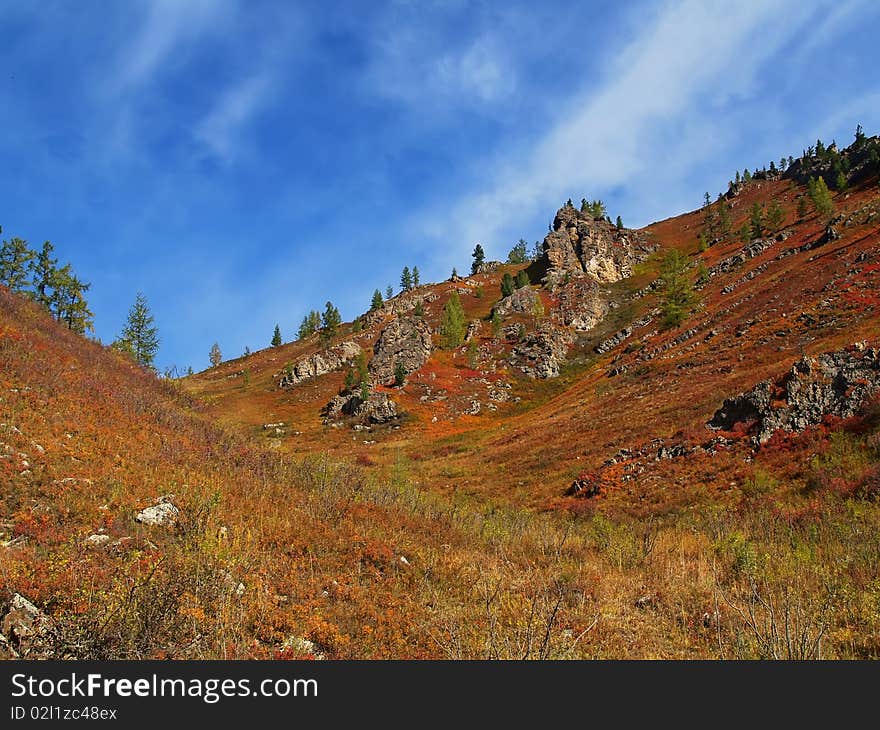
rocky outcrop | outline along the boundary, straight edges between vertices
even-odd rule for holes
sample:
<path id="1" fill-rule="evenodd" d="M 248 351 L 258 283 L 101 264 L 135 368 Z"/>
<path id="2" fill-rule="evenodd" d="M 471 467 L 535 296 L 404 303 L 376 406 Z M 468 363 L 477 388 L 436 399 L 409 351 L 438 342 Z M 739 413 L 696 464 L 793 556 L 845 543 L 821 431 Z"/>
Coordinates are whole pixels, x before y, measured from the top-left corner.
<path id="1" fill-rule="evenodd" d="M 345 341 L 336 346 L 301 359 L 290 365 L 275 377 L 280 377 L 278 385 L 279 388 L 289 388 L 301 382 L 332 372 L 339 370 L 352 361 L 361 353 L 361 348 L 357 343 L 350 341 Z"/>
<path id="2" fill-rule="evenodd" d="M 429 358 L 432 351 L 430 326 L 422 319 L 415 317 L 399 318 L 392 321 L 382 330 L 374 346 L 374 353 L 368 368 L 372 381 L 376 383 L 389 383 L 395 379 L 395 369 L 401 367 L 407 375 L 417 371 Z"/>
<path id="3" fill-rule="evenodd" d="M 516 313 L 521 314 L 534 314 L 538 300 L 538 294 L 530 287 L 523 287 L 516 290 L 511 294 L 503 298 L 495 304 L 492 311 L 493 315 L 497 314 L 498 316 L 503 317 Z"/>
<path id="4" fill-rule="evenodd" d="M 428 304 L 437 300 L 439 296 L 436 292 L 426 291 L 424 287 L 419 287 L 410 291 L 404 292 L 386 301 L 379 307 L 365 313 L 360 317 L 364 328 L 370 328 L 390 316 L 401 316 L 411 313 L 420 303 L 424 307 Z"/>
<path id="5" fill-rule="evenodd" d="M 591 278 L 584 275 L 571 280 L 557 291 L 558 306 L 554 313 L 555 318 L 563 325 L 582 332 L 590 330 L 602 321 L 611 308 L 609 295 Z"/>
<path id="6" fill-rule="evenodd" d="M 324 422 L 329 423 L 345 418 L 355 419 L 359 423 L 371 425 L 387 423 L 396 419 L 399 415 L 396 402 L 385 393 L 381 392 L 357 389 L 344 391 L 335 397 L 327 404 L 324 410 Z"/>
<path id="7" fill-rule="evenodd" d="M 525 335 L 513 346 L 510 357 L 510 362 L 524 373 L 530 377 L 544 379 L 558 376 L 560 367 L 566 358 L 568 349 L 573 340 L 572 332 L 549 325 L 544 325 L 536 331 Z"/>
<path id="8" fill-rule="evenodd" d="M 825 416 L 850 417 L 856 414 L 863 403 L 880 390 L 880 351 L 858 344 L 846 350 L 822 354 L 817 358 L 804 357 L 795 363 L 786 375 L 775 381 L 769 380 L 758 383 L 752 390 L 725 401 L 707 424 L 710 428 L 730 431 L 736 428 L 749 428 L 758 443 L 765 443 L 778 429 L 796 433 L 821 422 Z"/>
<path id="9" fill-rule="evenodd" d="M 641 234 L 626 228 L 618 228 L 605 219 L 594 219 L 590 213 L 579 211 L 567 204 L 557 212 L 553 224 L 553 229 L 544 239 L 542 260 L 538 264 L 545 271 L 544 280 L 550 286 L 558 285 L 573 275 L 585 274 L 598 282 L 607 283 L 614 282 L 631 275 L 634 264 L 645 259 L 657 247 L 649 244 Z"/>

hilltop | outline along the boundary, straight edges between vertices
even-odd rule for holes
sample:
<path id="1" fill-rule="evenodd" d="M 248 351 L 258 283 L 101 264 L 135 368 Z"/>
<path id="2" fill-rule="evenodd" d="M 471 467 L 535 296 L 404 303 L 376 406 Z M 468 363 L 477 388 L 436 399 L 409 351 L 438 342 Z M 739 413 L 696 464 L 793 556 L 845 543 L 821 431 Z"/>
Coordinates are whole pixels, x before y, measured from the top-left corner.
<path id="1" fill-rule="evenodd" d="M 858 135 L 851 147 L 810 147 L 801 158 L 735 178 L 721 197 L 697 210 L 632 231 L 589 206 L 562 205 L 535 259 L 517 264 L 483 262 L 472 275 L 412 287 L 337 328 L 231 360 L 180 381 L 161 380 L 120 353 L 78 336 L 27 299 L 0 288 L 0 471 L 6 484 L 0 504 L 0 650 L 9 656 L 229 658 L 525 657 L 877 657 L 880 646 L 877 561 L 880 367 L 877 274 L 880 269 L 880 139 Z"/>

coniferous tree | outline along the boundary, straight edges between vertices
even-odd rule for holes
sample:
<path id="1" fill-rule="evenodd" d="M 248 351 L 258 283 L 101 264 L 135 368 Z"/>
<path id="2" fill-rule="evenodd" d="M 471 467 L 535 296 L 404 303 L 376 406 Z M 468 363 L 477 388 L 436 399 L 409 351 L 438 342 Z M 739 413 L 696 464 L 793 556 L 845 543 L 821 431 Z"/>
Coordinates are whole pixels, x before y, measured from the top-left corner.
<path id="1" fill-rule="evenodd" d="M 29 274 L 34 257 L 34 253 L 23 239 L 14 237 L 0 244 L 0 283 L 4 284 L 13 291 L 20 292 L 26 288 Z"/>
<path id="2" fill-rule="evenodd" d="M 718 206 L 718 237 L 725 238 L 730 235 L 732 228 L 732 224 L 730 212 L 730 207 L 724 197 L 720 195 L 717 202 Z"/>
<path id="3" fill-rule="evenodd" d="M 52 292 L 49 298 L 49 309 L 58 321 L 62 322 L 71 330 L 81 335 L 93 330 L 93 314 L 89 309 L 84 295 L 90 289 L 90 284 L 81 281 L 73 272 L 70 263 L 64 266 L 53 270 L 50 282 Z"/>
<path id="4" fill-rule="evenodd" d="M 219 345 L 216 341 L 212 346 L 209 352 L 209 360 L 212 367 L 218 367 L 222 362 L 222 353 Z"/>
<path id="5" fill-rule="evenodd" d="M 481 244 L 477 243 L 472 254 L 473 260 L 471 270 L 471 274 L 476 274 L 485 259 L 485 253 Z"/>
<path id="6" fill-rule="evenodd" d="M 321 317 L 320 313 L 312 309 L 308 314 L 304 316 L 302 321 L 298 330 L 298 339 L 302 340 L 316 333 L 321 325 Z"/>
<path id="7" fill-rule="evenodd" d="M 525 269 L 518 272 L 514 280 L 515 288 L 518 289 L 529 286 L 531 282 L 527 273 Z"/>
<path id="8" fill-rule="evenodd" d="M 766 220 L 767 226 L 772 233 L 779 230 L 784 220 L 784 212 L 778 200 L 774 200 L 768 208 Z"/>
<path id="9" fill-rule="evenodd" d="M 528 261 L 527 243 L 524 239 L 520 238 L 518 242 L 513 246 L 508 254 L 507 263 L 512 264 L 522 264 Z"/>
<path id="10" fill-rule="evenodd" d="M 390 300 L 393 296 L 393 289 L 392 285 L 389 284 L 386 288 L 385 294 L 385 298 L 386 300 Z"/>
<path id="11" fill-rule="evenodd" d="M 274 347 L 279 347 L 282 343 L 282 337 L 280 327 L 278 324 L 276 324 L 274 330 L 273 336 L 271 340 L 271 345 Z"/>
<path id="12" fill-rule="evenodd" d="M 501 292 L 502 298 L 510 296 L 516 288 L 515 281 L 509 272 L 505 272 L 502 277 L 501 282 Z"/>
<path id="13" fill-rule="evenodd" d="M 765 229 L 764 210 L 756 201 L 752 207 L 750 213 L 750 233 L 753 240 L 763 236 Z"/>
<path id="14" fill-rule="evenodd" d="M 380 291 L 376 289 L 373 294 L 371 302 L 370 309 L 372 311 L 376 310 L 382 307 L 383 301 L 382 295 Z"/>
<path id="15" fill-rule="evenodd" d="M 449 299 L 444 307 L 441 322 L 441 337 L 445 348 L 452 349 L 459 346 L 463 342 L 466 329 L 464 311 L 458 293 L 453 291 Z"/>
<path id="16" fill-rule="evenodd" d="M 321 317 L 321 334 L 323 339 L 328 340 L 335 336 L 342 321 L 339 311 L 329 300 L 325 305 L 325 310 Z"/>
<path id="17" fill-rule="evenodd" d="M 458 277 L 457 271 L 456 267 L 453 267 L 451 275 L 451 279 L 454 279 Z"/>
<path id="18" fill-rule="evenodd" d="M 622 230 L 624 227 L 621 216 L 619 214 L 616 219 L 616 226 L 618 230 Z"/>
<path id="19" fill-rule="evenodd" d="M 33 264 L 33 286 L 34 300 L 46 308 L 50 308 L 52 284 L 58 261 L 52 257 L 54 248 L 50 241 L 45 241 Z"/>
<path id="20" fill-rule="evenodd" d="M 660 306 L 663 317 L 662 324 L 665 329 L 677 326 L 687 317 L 696 302 L 696 296 L 688 274 L 690 267 L 686 257 L 676 249 L 671 249 L 662 260 L 660 266 Z"/>
<path id="21" fill-rule="evenodd" d="M 420 287 L 420 274 L 417 266 L 414 266 L 412 270 L 412 282 L 414 287 Z"/>
<path id="22" fill-rule="evenodd" d="M 134 303 L 129 310 L 127 322 L 118 338 L 112 345 L 118 349 L 129 354 L 140 366 L 152 368 L 159 344 L 158 329 L 154 324 L 154 318 L 150 311 L 146 298 L 143 293 L 138 292 Z"/>
<path id="23" fill-rule="evenodd" d="M 804 195 L 799 195 L 797 199 L 797 212 L 798 218 L 802 220 L 807 216 L 808 212 L 808 206 L 806 198 Z"/>
<path id="24" fill-rule="evenodd" d="M 810 178 L 808 182 L 808 192 L 817 212 L 824 217 L 829 217 L 833 212 L 833 203 L 830 192 L 822 176 L 817 179 Z"/>
<path id="25" fill-rule="evenodd" d="M 743 172 L 742 181 L 744 183 L 749 183 L 753 177 L 747 167 Z"/>
<path id="26" fill-rule="evenodd" d="M 401 274 L 400 281 L 401 291 L 408 291 L 412 288 L 413 284 L 412 277 L 410 270 L 408 266 L 404 266 Z"/>

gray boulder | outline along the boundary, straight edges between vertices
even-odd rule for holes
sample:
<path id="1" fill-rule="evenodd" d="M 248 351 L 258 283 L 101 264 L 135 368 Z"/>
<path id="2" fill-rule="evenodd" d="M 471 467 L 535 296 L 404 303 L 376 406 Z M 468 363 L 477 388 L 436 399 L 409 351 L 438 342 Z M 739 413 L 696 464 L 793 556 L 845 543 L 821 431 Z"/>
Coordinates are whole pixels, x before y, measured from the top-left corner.
<path id="1" fill-rule="evenodd" d="M 407 375 L 417 371 L 429 359 L 432 349 L 430 326 L 422 319 L 417 317 L 393 319 L 381 332 L 374 346 L 374 353 L 368 367 L 372 382 L 385 384 L 394 381 L 396 367 L 401 366 Z"/>

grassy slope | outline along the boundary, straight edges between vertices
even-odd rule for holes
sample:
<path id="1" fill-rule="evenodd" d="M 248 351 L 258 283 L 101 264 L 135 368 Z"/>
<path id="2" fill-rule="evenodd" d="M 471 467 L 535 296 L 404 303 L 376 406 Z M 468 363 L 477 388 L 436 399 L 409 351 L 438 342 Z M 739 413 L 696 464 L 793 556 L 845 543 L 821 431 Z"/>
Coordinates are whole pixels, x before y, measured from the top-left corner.
<path id="1" fill-rule="evenodd" d="M 321 425 L 316 412 L 341 384 L 341 372 L 283 393 L 274 386 L 273 374 L 318 343 L 292 344 L 220 366 L 187 382 L 206 406 L 60 327 L 29 302 L 0 290 L 0 422 L 2 498 L 0 505 L 0 604 L 17 590 L 45 609 L 56 622 L 55 649 L 76 656 L 264 657 L 299 653 L 284 648 L 285 637 L 306 636 L 330 657 L 649 657 L 784 656 L 789 649 L 748 624 L 748 608 L 756 595 L 776 612 L 790 611 L 798 638 L 824 636 L 823 656 L 876 656 L 880 649 L 879 508 L 852 495 L 872 483 L 879 444 L 872 421 L 855 419 L 829 441 L 824 429 L 768 447 L 749 463 L 741 452 L 654 463 L 636 483 L 615 489 L 597 503 L 560 498 L 570 479 L 621 448 L 681 431 L 695 440 L 708 436 L 702 424 L 723 398 L 785 368 L 803 350 L 813 352 L 878 335 L 872 265 L 877 255 L 877 224 L 843 228 L 844 238 L 814 252 L 788 257 L 726 296 L 719 290 L 765 258 L 707 286 L 704 310 L 689 321 L 724 331 L 705 344 L 701 335 L 639 368 L 622 348 L 597 358 L 586 349 L 555 382 L 514 381 L 522 401 L 489 414 L 432 422 L 433 406 L 422 404 L 417 376 L 401 397 L 412 418 L 400 429 L 362 435 Z M 142 527 L 133 521 L 134 510 L 171 491 L 185 516 L 177 531 Z M 420 375 L 458 392 L 471 387 L 466 357 L 440 353 Z M 692 213 L 649 228 L 662 244 L 692 248 L 698 216 Z M 735 223 L 740 224 L 752 196 L 793 195 L 787 182 L 748 189 L 737 202 Z M 471 316 L 487 315 L 499 273 L 481 276 L 485 297 L 462 297 Z M 816 237 L 822 225 L 811 218 L 764 256 Z M 258 427 L 280 419 L 302 433 L 275 442 Z M 835 316 L 834 324 L 809 328 L 791 324 L 801 312 Z M 102 527 L 114 538 L 112 548 L 89 548 L 83 539 Z M 838 209 L 857 208 L 877 193 L 862 191 L 837 201 Z M 733 243 L 706 252 L 708 265 L 740 248 Z M 676 335 L 635 335 L 650 350 Z M 444 283 L 428 314 L 434 324 L 450 285 Z M 616 357 L 632 370 L 613 379 L 604 374 Z M 870 257 L 858 274 L 849 270 L 861 250 Z M 743 338 L 735 329 L 760 316 Z M 721 316 L 730 302 L 749 297 L 740 306 Z M 777 338 L 783 320 L 792 332 Z"/>

